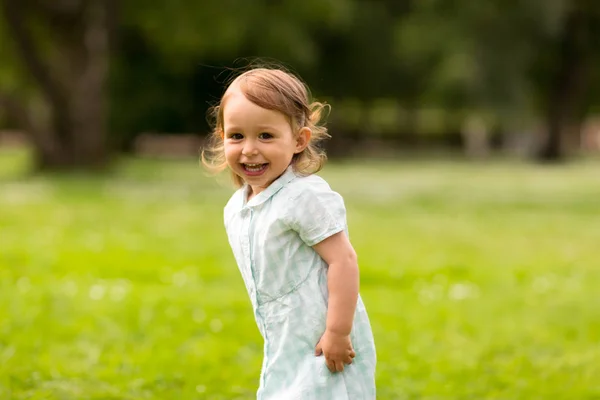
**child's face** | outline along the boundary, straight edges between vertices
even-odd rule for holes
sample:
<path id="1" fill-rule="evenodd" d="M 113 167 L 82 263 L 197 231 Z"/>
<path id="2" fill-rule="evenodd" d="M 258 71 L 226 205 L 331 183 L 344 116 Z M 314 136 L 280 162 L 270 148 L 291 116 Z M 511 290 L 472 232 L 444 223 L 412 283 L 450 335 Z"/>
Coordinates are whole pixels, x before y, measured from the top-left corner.
<path id="1" fill-rule="evenodd" d="M 285 115 L 277 111 L 262 108 L 248 100 L 239 90 L 233 90 L 228 93 L 223 111 L 224 148 L 227 165 L 250 186 L 254 195 L 258 194 L 284 173 L 291 161 L 294 154 L 300 152 L 305 148 L 308 138 L 306 133 L 295 135 L 289 122 Z"/>

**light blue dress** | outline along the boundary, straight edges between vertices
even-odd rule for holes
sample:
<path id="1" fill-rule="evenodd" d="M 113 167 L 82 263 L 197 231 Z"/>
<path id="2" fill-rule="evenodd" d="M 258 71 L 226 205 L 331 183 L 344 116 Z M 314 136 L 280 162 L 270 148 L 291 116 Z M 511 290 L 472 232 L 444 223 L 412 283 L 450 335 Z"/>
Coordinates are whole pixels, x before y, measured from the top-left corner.
<path id="1" fill-rule="evenodd" d="M 342 197 L 331 189 L 323 179 L 315 175 L 299 177 L 290 166 L 284 174 L 263 191 L 246 203 L 246 185 L 235 192 L 224 209 L 224 220 L 228 238 L 251 301 L 258 327 L 264 339 L 264 355 L 257 400 L 352 400 L 375 399 L 375 378 L 376 352 L 369 320 L 362 300 L 359 295 L 351 337 L 356 356 L 352 364 L 346 365 L 343 372 L 332 373 L 327 369 L 324 357 L 314 355 L 315 347 L 325 330 L 328 294 L 327 283 L 327 265 L 311 246 L 340 231 L 347 231 L 346 212 Z"/>

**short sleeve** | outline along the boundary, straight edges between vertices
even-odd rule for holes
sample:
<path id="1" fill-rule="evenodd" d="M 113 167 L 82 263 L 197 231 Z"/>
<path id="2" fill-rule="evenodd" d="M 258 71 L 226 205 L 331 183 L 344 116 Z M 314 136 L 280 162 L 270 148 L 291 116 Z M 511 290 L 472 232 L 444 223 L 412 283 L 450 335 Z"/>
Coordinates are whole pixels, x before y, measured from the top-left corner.
<path id="1" fill-rule="evenodd" d="M 302 190 L 290 200 L 287 209 L 285 220 L 288 226 L 299 234 L 300 238 L 309 246 L 314 246 L 329 237 L 346 229 L 346 211 L 343 199 L 338 193 L 332 190 L 326 185 L 318 185 L 323 187 L 307 187 Z"/>

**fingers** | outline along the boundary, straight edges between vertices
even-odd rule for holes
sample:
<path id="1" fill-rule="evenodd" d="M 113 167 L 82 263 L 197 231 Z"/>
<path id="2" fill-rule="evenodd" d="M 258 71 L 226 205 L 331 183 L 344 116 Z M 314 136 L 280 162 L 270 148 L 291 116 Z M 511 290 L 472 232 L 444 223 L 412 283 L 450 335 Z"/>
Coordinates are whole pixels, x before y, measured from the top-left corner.
<path id="1" fill-rule="evenodd" d="M 344 358 L 344 362 L 347 364 L 351 364 L 353 360 L 356 356 L 356 352 L 351 348 L 348 353 L 346 357 Z"/>
<path id="2" fill-rule="evenodd" d="M 320 342 L 316 345 L 315 350 L 315 356 L 319 356 L 323 353 L 322 350 L 321 344 Z"/>
<path id="3" fill-rule="evenodd" d="M 343 372 L 344 368 L 344 364 L 350 365 L 353 361 L 354 356 L 355 358 L 355 353 L 352 353 L 346 357 L 342 360 L 337 360 L 325 358 L 327 359 L 325 361 L 328 368 L 332 373 L 339 372 Z"/>
<path id="4" fill-rule="evenodd" d="M 326 364 L 330 372 L 334 373 L 336 372 L 336 368 L 334 360 L 326 359 Z"/>
<path id="5" fill-rule="evenodd" d="M 326 360 L 326 364 L 330 372 L 334 373 L 339 372 L 343 372 L 344 368 L 344 366 L 343 362 L 339 361 L 330 360 Z"/>

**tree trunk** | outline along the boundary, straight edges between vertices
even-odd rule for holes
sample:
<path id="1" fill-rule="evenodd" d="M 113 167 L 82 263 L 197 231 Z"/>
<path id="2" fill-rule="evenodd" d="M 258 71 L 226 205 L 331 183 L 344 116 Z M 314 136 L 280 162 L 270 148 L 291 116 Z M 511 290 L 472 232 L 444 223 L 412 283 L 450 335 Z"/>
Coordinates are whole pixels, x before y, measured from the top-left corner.
<path id="1" fill-rule="evenodd" d="M 107 77 L 110 19 L 113 14 L 112 0 L 91 0 L 67 3 L 38 1 L 28 4 L 22 0 L 1 0 L 8 27 L 25 67 L 37 85 L 47 108 L 49 117 L 44 120 L 29 111 L 29 120 L 23 122 L 21 127 L 29 132 L 34 146 L 35 161 L 37 169 L 97 169 L 107 165 L 109 158 L 106 129 L 105 84 Z M 50 33 L 44 40 L 49 41 L 62 58 L 53 64 L 41 51 L 28 27 L 30 13 L 42 14 L 43 20 L 51 24 Z"/>
<path id="2" fill-rule="evenodd" d="M 76 56 L 78 60 L 78 75 L 74 81 L 71 96 L 73 100 L 71 111 L 71 121 L 75 160 L 76 165 L 95 167 L 103 167 L 108 160 L 106 126 L 106 103 L 104 86 L 107 79 L 108 53 L 108 42 L 107 11 L 101 0 L 91 2 L 84 16 L 86 20 L 82 44 L 78 43 Z"/>
<path id="3" fill-rule="evenodd" d="M 559 44 L 559 52 L 558 69 L 555 75 L 550 94 L 549 103 L 546 120 L 547 126 L 547 136 L 538 154 L 538 158 L 542 161 L 551 162 L 559 161 L 565 158 L 568 145 L 567 136 L 573 131 L 572 126 L 577 124 L 577 120 L 588 79 L 589 65 L 591 19 L 583 6 L 573 5 L 566 18 Z"/>

